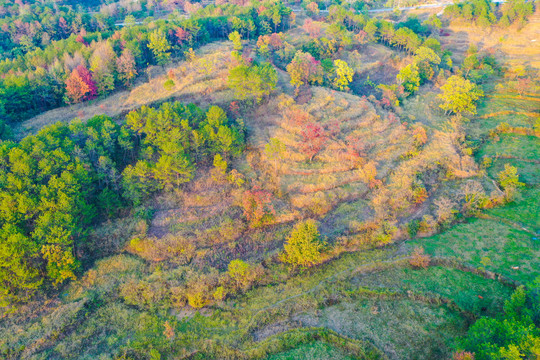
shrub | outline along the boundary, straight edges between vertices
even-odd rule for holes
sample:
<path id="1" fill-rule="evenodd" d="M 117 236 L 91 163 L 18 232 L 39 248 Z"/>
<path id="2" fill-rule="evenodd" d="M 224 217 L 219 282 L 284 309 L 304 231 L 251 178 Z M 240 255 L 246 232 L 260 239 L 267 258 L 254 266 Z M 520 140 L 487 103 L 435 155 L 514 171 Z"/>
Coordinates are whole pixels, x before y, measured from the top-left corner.
<path id="1" fill-rule="evenodd" d="M 454 215 L 457 211 L 454 208 L 456 205 L 454 201 L 446 197 L 442 197 L 434 201 L 434 205 L 438 208 L 436 210 L 437 218 L 438 222 L 444 225 L 449 223 L 454 219 Z"/>
<path id="2" fill-rule="evenodd" d="M 250 265 L 244 261 L 239 259 L 235 259 L 230 262 L 228 266 L 228 275 L 238 284 L 236 285 L 241 285 L 244 281 L 247 276 L 250 269 Z"/>
<path id="3" fill-rule="evenodd" d="M 214 290 L 217 286 L 218 279 L 215 272 L 210 274 L 202 274 L 196 275 L 189 280 L 186 293 L 187 302 L 192 308 L 198 309 L 203 307 L 211 303 L 213 295 Z"/>
<path id="4" fill-rule="evenodd" d="M 166 322 L 165 320 L 164 327 L 164 331 L 163 333 L 168 340 L 170 340 L 175 338 L 175 334 L 174 329 L 167 320 Z"/>
<path id="5" fill-rule="evenodd" d="M 251 226 L 256 227 L 261 226 L 265 223 L 273 219 L 275 215 L 275 211 L 272 205 L 272 195 L 269 191 L 264 190 L 257 186 L 256 185 L 253 189 L 245 191 L 243 198 L 244 215 L 251 224 Z"/>
<path id="6" fill-rule="evenodd" d="M 437 225 L 437 223 L 433 217 L 434 216 L 428 215 L 424 215 L 421 222 L 420 221 L 418 232 L 425 234 L 427 234 L 432 233 L 435 229 Z"/>
<path id="7" fill-rule="evenodd" d="M 164 261 L 168 260 L 177 264 L 182 265 L 189 264 L 195 253 L 195 246 L 191 243 L 189 239 L 177 235 L 167 234 L 166 236 L 160 239 L 154 238 L 142 238 L 136 237 L 131 240 L 126 250 L 147 260 L 154 261 Z"/>
<path id="8" fill-rule="evenodd" d="M 452 359 L 455 360 L 475 360 L 475 357 L 473 353 L 465 351 L 459 351 L 454 353 Z"/>
<path id="9" fill-rule="evenodd" d="M 255 266 L 251 265 L 244 261 L 239 259 L 237 259 L 230 262 L 228 266 L 228 274 L 233 281 L 235 282 L 235 286 L 238 288 L 246 289 L 256 281 L 260 274 L 259 269 Z"/>
<path id="10" fill-rule="evenodd" d="M 125 303 L 129 305 L 134 305 L 143 308 L 154 308 L 163 307 L 168 308 L 169 304 L 170 294 L 165 284 L 158 281 L 151 282 L 142 280 L 136 280 L 132 279 L 121 285 L 120 290 L 120 295 L 124 300 Z"/>
<path id="11" fill-rule="evenodd" d="M 213 296 L 213 298 L 217 301 L 221 301 L 226 298 L 227 293 L 226 289 L 222 286 L 220 286 L 214 291 Z"/>
<path id="12" fill-rule="evenodd" d="M 170 291 L 171 293 L 171 303 L 173 307 L 180 308 L 185 307 L 187 302 L 186 289 L 183 287 L 171 287 Z"/>
<path id="13" fill-rule="evenodd" d="M 390 244 L 398 232 L 398 228 L 392 223 L 388 221 L 383 221 L 378 227 L 375 231 L 373 235 L 373 243 L 378 246 Z"/>
<path id="14" fill-rule="evenodd" d="M 420 221 L 417 219 L 413 220 L 408 224 L 408 225 L 407 229 L 410 237 L 413 238 L 416 236 L 420 228 Z"/>
<path id="15" fill-rule="evenodd" d="M 425 269 L 429 266 L 430 260 L 430 256 L 424 253 L 424 249 L 420 247 L 421 248 L 415 248 L 409 261 L 410 265 L 414 268 L 421 268 Z"/>
<path id="16" fill-rule="evenodd" d="M 498 176 L 500 185 L 502 186 L 505 192 L 505 196 L 508 201 L 512 200 L 516 194 L 518 188 L 519 188 L 525 185 L 519 181 L 519 177 L 517 173 L 517 168 L 509 164 L 505 164 L 505 167 L 503 171 L 499 172 Z"/>
<path id="17" fill-rule="evenodd" d="M 187 296 L 188 304 L 192 307 L 196 309 L 202 308 L 208 304 L 208 300 L 205 295 L 202 291 L 196 291 L 198 292 L 188 293 Z"/>
<path id="18" fill-rule="evenodd" d="M 169 91 L 173 90 L 175 86 L 175 82 L 171 79 L 167 79 L 169 80 L 165 81 L 164 85 L 163 85 L 166 90 Z"/>
<path id="19" fill-rule="evenodd" d="M 224 180 L 226 174 L 227 168 L 227 163 L 220 154 L 216 154 L 214 157 L 213 163 L 214 167 L 211 171 L 212 177 L 216 182 L 220 182 Z"/>

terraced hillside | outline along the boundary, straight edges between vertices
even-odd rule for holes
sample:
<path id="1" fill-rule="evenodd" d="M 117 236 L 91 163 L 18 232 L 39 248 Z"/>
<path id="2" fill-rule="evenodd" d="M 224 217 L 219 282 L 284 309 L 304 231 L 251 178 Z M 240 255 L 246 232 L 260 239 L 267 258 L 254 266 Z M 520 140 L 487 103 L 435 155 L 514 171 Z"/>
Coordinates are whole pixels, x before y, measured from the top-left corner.
<path id="1" fill-rule="evenodd" d="M 156 65 L 143 64 L 135 86 L 87 101 L 51 110 L 19 123 L 10 123 L 14 137 L 0 143 L 0 307 L 0 357 L 7 359 L 194 360 L 219 359 L 389 359 L 430 359 L 475 360 L 508 359 L 534 359 L 538 354 L 540 277 L 540 85 L 536 76 L 537 12 L 519 33 L 517 23 L 502 31 L 497 23 L 482 28 L 418 10 L 419 18 L 398 11 L 371 18 L 345 3 L 321 12 L 316 2 L 302 4 L 306 9 L 296 13 L 280 1 L 259 3 L 181 4 L 190 17 L 178 21 L 178 12 L 140 25 L 152 30 L 147 38 L 133 36 Z M 83 34 L 76 42 L 86 56 L 67 55 L 63 66 L 72 72 L 69 61 L 89 61 L 97 42 L 88 45 Z M 118 53 L 128 44 L 120 41 L 135 25 L 112 31 L 103 41 Z M 158 1 L 160 15 L 177 3 Z M 192 51 L 198 35 L 206 45 Z M 458 78 L 456 90 L 444 86 Z M 98 78 L 97 65 L 90 72 Z"/>

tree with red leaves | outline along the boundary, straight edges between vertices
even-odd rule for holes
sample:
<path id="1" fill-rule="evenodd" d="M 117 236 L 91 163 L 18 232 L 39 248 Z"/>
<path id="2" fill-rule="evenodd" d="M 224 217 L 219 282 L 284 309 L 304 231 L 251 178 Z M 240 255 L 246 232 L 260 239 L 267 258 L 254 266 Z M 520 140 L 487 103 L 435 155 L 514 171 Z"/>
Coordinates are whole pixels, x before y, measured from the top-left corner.
<path id="1" fill-rule="evenodd" d="M 302 138 L 301 147 L 302 152 L 309 157 L 310 162 L 318 152 L 322 149 L 325 144 L 327 140 L 327 136 L 325 131 L 323 127 L 319 124 L 315 123 L 308 123 L 302 131 L 301 134 Z"/>
<path id="2" fill-rule="evenodd" d="M 237 101 L 234 101 L 230 103 L 229 109 L 235 116 L 239 116 L 240 108 Z"/>
<path id="3" fill-rule="evenodd" d="M 76 41 L 86 46 L 88 46 L 89 45 L 84 38 L 82 34 L 78 34 L 80 35 L 77 35 Z"/>
<path id="4" fill-rule="evenodd" d="M 120 57 L 117 58 L 116 62 L 116 66 L 119 79 L 123 81 L 126 86 L 131 86 L 132 80 L 137 75 L 136 62 L 133 54 L 130 49 L 125 49 L 122 53 Z"/>
<path id="5" fill-rule="evenodd" d="M 89 89 L 89 91 L 87 95 L 86 96 L 85 100 L 89 100 L 94 99 L 97 95 L 97 88 L 95 82 L 91 73 L 85 66 L 81 65 L 80 64 L 77 68 L 79 74 L 84 82 L 88 85 Z"/>
<path id="6" fill-rule="evenodd" d="M 254 186 L 251 190 L 248 190 L 244 193 L 243 200 L 244 215 L 246 216 L 247 220 L 251 222 L 251 226 L 256 227 L 263 225 L 263 223 L 269 220 L 275 216 L 275 211 L 271 203 L 272 201 L 272 194 L 268 191 L 262 189 L 258 186 Z"/>
<path id="7" fill-rule="evenodd" d="M 72 103 L 77 103 L 82 101 L 85 95 L 89 92 L 89 88 L 87 84 L 83 81 L 76 68 L 73 71 L 66 81 L 66 89 L 67 95 Z"/>
<path id="8" fill-rule="evenodd" d="M 318 38 L 321 34 L 321 27 L 320 22 L 318 22 L 314 21 L 309 18 L 307 19 L 306 19 L 304 23 L 303 28 L 309 35 L 312 38 Z"/>
<path id="9" fill-rule="evenodd" d="M 191 37 L 191 34 L 187 31 L 184 29 L 180 27 L 179 26 L 176 30 L 175 35 L 177 39 L 177 43 L 182 46 L 185 42 L 189 42 Z"/>
<path id="10" fill-rule="evenodd" d="M 270 35 L 269 44 L 275 49 L 273 50 L 280 49 L 282 46 L 283 48 L 283 41 L 281 33 L 273 33 Z"/>
<path id="11" fill-rule="evenodd" d="M 368 41 L 368 35 L 364 30 L 360 30 L 355 36 L 355 39 L 362 45 L 367 43 Z"/>
<path id="12" fill-rule="evenodd" d="M 95 83 L 92 78 L 91 74 L 85 66 L 80 65 L 73 70 L 71 74 L 66 81 L 66 87 L 67 95 L 73 103 L 77 103 L 85 100 L 89 100 L 95 98 L 97 93 L 97 89 Z"/>
<path id="13" fill-rule="evenodd" d="M 526 77 L 524 78 L 519 78 L 517 82 L 515 87 L 520 96 L 523 96 L 524 93 L 528 91 L 530 91 L 532 83 L 530 78 Z"/>

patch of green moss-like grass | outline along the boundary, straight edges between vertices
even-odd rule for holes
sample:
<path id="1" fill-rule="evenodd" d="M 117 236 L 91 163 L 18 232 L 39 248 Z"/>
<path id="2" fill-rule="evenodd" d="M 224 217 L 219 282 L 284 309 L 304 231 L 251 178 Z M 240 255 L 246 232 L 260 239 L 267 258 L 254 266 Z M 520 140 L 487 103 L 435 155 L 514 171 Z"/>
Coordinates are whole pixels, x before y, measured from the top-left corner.
<path id="1" fill-rule="evenodd" d="M 521 191 L 517 200 L 502 207 L 497 207 L 486 211 L 486 214 L 521 225 L 534 232 L 538 233 L 540 230 L 540 188 L 529 188 Z"/>
<path id="2" fill-rule="evenodd" d="M 481 157 L 488 156 L 493 158 L 499 156 L 510 156 L 526 160 L 538 160 L 540 157 L 540 139 L 534 136 L 525 136 L 513 134 L 500 134 L 498 141 L 490 141 L 480 150 L 479 155 Z"/>
<path id="3" fill-rule="evenodd" d="M 485 219 L 473 219 L 466 223 L 459 224 L 444 232 L 431 237 L 412 240 L 409 244 L 413 246 L 422 246 L 428 254 L 435 256 L 456 258 L 470 265 L 499 273 L 511 279 L 525 283 L 533 280 L 540 275 L 540 243 L 538 237 L 497 220 Z"/>
<path id="4" fill-rule="evenodd" d="M 397 267 L 383 271 L 359 276 L 353 279 L 353 283 L 376 290 L 385 289 L 396 291 L 410 291 L 427 295 L 440 296 L 454 301 L 461 309 L 479 315 L 494 315 L 501 311 L 504 300 L 509 297 L 513 289 L 499 282 L 457 269 L 434 266 L 426 269 L 415 270 L 409 267 Z"/>
<path id="5" fill-rule="evenodd" d="M 296 359 L 315 360 L 354 360 L 356 357 L 349 356 L 336 347 L 321 341 L 316 341 L 311 343 L 301 345 L 288 351 L 269 356 L 266 360 L 292 360 Z"/>

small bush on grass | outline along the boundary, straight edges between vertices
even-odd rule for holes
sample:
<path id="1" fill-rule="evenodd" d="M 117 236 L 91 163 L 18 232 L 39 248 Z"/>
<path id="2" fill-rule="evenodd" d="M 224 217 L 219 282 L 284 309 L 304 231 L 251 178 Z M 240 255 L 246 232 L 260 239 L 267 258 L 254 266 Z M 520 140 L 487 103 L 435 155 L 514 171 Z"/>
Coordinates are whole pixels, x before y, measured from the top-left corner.
<path id="1" fill-rule="evenodd" d="M 421 268 L 425 269 L 429 266 L 430 262 L 430 256 L 424 253 L 424 249 L 420 247 L 421 248 L 415 248 L 412 255 L 410 260 L 409 261 L 410 265 L 414 268 Z"/>
<path id="2" fill-rule="evenodd" d="M 168 79 L 164 84 L 163 87 L 164 85 L 165 90 L 169 91 L 173 90 L 176 84 L 175 83 L 172 79 Z"/>
<path id="3" fill-rule="evenodd" d="M 231 279 L 234 283 L 236 288 L 242 289 L 246 289 L 250 287 L 260 276 L 262 272 L 261 268 L 250 264 L 244 261 L 239 259 L 235 259 L 230 262 L 228 266 L 228 274 Z"/>

